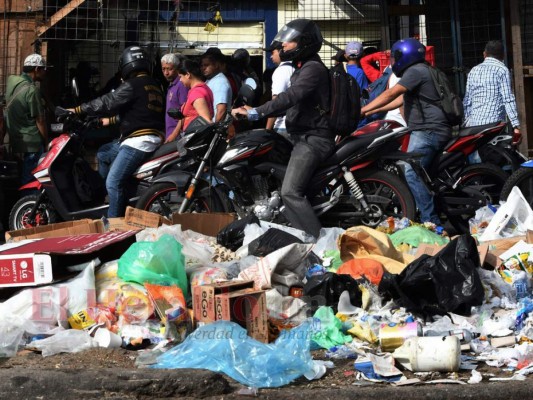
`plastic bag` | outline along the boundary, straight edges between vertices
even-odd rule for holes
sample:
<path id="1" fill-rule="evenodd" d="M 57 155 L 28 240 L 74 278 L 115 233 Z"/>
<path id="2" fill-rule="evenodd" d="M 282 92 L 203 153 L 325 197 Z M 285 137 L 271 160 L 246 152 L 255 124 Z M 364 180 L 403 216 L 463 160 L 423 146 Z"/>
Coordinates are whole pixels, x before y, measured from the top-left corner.
<path id="1" fill-rule="evenodd" d="M 247 336 L 246 330 L 237 324 L 229 321 L 217 321 L 211 324 L 200 327 L 195 331 L 181 344 L 169 350 L 158 357 L 156 364 L 149 366 L 153 368 L 189 368 L 206 369 L 216 372 L 222 372 L 244 385 L 257 388 L 270 387 L 280 387 L 313 370 L 313 362 L 310 352 L 310 321 L 305 322 L 296 328 L 289 331 L 282 331 L 279 338 L 272 344 L 261 343 Z"/>
<path id="2" fill-rule="evenodd" d="M 155 242 L 137 242 L 131 245 L 127 251 L 120 258 L 118 264 L 118 276 L 125 281 L 132 281 L 141 284 L 145 282 L 162 285 L 178 285 L 182 290 L 185 296 L 188 297 L 188 285 L 184 262 L 184 257 L 181 252 L 182 245 L 169 235 L 163 235 L 160 239 Z"/>
<path id="3" fill-rule="evenodd" d="M 407 266 L 401 274 L 397 275 L 385 273 L 379 286 L 379 290 L 382 295 L 387 294 L 400 306 L 405 307 L 407 311 L 426 317 L 434 315 L 443 315 L 448 312 L 452 312 L 462 315 L 470 315 L 472 306 L 481 305 L 484 299 L 484 291 L 478 271 L 480 264 L 479 256 L 474 239 L 469 235 L 462 235 L 452 241 L 434 256 L 423 255 Z"/>
<path id="4" fill-rule="evenodd" d="M 335 316 L 331 307 L 320 307 L 313 316 L 314 320 L 314 330 L 312 336 L 312 340 L 319 346 L 326 349 L 329 349 L 335 346 L 351 342 L 353 338 L 349 335 L 344 335 L 342 332 L 342 322 Z"/>
<path id="5" fill-rule="evenodd" d="M 408 244 L 414 247 L 418 247 L 422 243 L 440 245 L 445 245 L 448 241 L 448 240 L 424 227 L 420 226 L 411 226 L 404 229 L 398 231 L 389 236 L 394 246 L 396 247 L 403 243 Z"/>
<path id="6" fill-rule="evenodd" d="M 350 294 L 350 303 L 358 307 L 362 306 L 362 294 L 359 288 L 358 282 L 349 275 L 339 275 L 329 272 L 322 275 L 317 275 L 310 278 L 304 287 L 304 295 L 311 298 L 311 306 L 317 307 L 323 305 L 333 307 L 336 313 L 339 299 L 343 291 L 347 290 Z"/>
<path id="7" fill-rule="evenodd" d="M 294 243 L 303 243 L 301 240 L 287 232 L 275 228 L 271 228 L 265 233 L 248 244 L 249 254 L 252 255 L 262 257 L 267 255 L 276 250 Z"/>
<path id="8" fill-rule="evenodd" d="M 363 276 L 370 281 L 373 285 L 378 285 L 382 278 L 384 271 L 383 265 L 379 262 L 375 260 L 371 259 L 361 258 L 353 259 L 342 264 L 337 271 L 337 274 L 346 274 L 351 276 L 355 279 L 361 279 Z"/>
<path id="9" fill-rule="evenodd" d="M 235 251 L 243 245 L 243 241 L 245 236 L 245 229 L 247 225 L 251 224 L 255 224 L 259 225 L 259 220 L 253 213 L 239 220 L 234 221 L 228 225 L 219 232 L 217 236 L 217 243 L 233 251 Z"/>
<path id="10" fill-rule="evenodd" d="M 42 351 L 42 356 L 44 357 L 64 352 L 71 353 L 83 351 L 94 347 L 98 347 L 98 343 L 86 331 L 73 329 L 69 329 L 60 332 L 50 337 L 43 339 L 31 342 L 31 347 L 35 348 Z"/>
<path id="11" fill-rule="evenodd" d="M 323 256 L 325 252 L 330 251 L 337 251 L 337 243 L 338 237 L 346 231 L 344 229 L 337 227 L 332 227 L 330 228 L 322 228 L 317 242 L 313 248 L 313 252 L 319 256 L 319 258 Z"/>

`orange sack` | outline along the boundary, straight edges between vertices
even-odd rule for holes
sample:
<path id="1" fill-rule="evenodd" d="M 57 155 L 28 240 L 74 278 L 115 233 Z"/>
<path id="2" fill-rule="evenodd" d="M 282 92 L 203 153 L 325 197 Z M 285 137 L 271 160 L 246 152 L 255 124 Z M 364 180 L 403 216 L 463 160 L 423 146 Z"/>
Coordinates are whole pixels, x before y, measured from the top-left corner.
<path id="1" fill-rule="evenodd" d="M 373 284 L 378 285 L 382 278 L 384 272 L 384 268 L 382 264 L 375 260 L 367 258 L 355 258 L 357 259 L 352 259 L 342 264 L 337 271 L 337 274 L 346 274 L 351 275 L 355 279 L 359 279 L 364 276 L 367 279 Z"/>

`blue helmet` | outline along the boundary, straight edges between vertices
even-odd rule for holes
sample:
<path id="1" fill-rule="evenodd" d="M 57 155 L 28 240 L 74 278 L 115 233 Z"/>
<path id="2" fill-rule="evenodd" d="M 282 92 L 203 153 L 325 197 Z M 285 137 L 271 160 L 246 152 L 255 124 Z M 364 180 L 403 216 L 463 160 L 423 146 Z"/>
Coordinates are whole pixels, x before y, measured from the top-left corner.
<path id="1" fill-rule="evenodd" d="M 394 64 L 392 66 L 392 70 L 396 76 L 401 77 L 404 71 L 413 64 L 424 62 L 426 49 L 424 45 L 415 39 L 408 38 L 397 41 L 391 48 L 391 56 L 394 60 Z"/>

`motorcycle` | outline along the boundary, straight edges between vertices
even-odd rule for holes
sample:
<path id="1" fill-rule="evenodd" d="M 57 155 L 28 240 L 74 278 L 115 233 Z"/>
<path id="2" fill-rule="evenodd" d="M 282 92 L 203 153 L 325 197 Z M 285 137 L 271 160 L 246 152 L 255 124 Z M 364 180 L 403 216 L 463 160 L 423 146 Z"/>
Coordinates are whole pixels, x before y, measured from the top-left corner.
<path id="1" fill-rule="evenodd" d="M 105 203 L 106 190 L 103 178 L 82 158 L 84 133 L 98 126 L 99 120 L 94 117 L 82 118 L 58 106 L 55 111 L 58 123 L 53 126 L 54 131 L 61 134 L 50 142 L 47 152 L 42 155 L 37 166 L 32 172 L 35 180 L 20 187 L 18 191 L 29 190 L 35 193 L 24 196 L 14 204 L 9 217 L 9 227 L 13 230 L 83 218 L 99 218 L 106 215 L 109 205 Z M 134 205 L 143 191 L 149 187 L 154 177 L 172 167 L 180 156 L 175 143 L 167 143 L 158 148 L 149 160 L 143 163 L 132 175 L 128 184 L 129 204 Z"/>
<path id="2" fill-rule="evenodd" d="M 260 219 L 284 224 L 288 223 L 283 214 L 284 207 L 280 192 L 292 146 L 288 140 L 272 131 L 264 129 L 257 129 L 241 133 L 226 143 L 227 128 L 233 121 L 229 113 L 223 121 L 206 125 L 186 134 L 178 143 L 179 152 L 183 155 L 172 172 L 158 176 L 139 199 L 136 207 L 170 217 L 175 212 L 194 212 L 235 211 L 241 217 L 254 214 Z M 415 204 L 409 189 L 399 176 L 376 167 L 379 160 L 392 153 L 396 157 L 402 157 L 402 153 L 398 152 L 399 140 L 409 132 L 405 127 L 391 128 L 391 123 L 386 121 L 372 132 L 345 137 L 337 144 L 333 154 L 319 166 L 310 182 L 306 195 L 324 226 L 336 226 L 347 227 L 359 224 L 375 227 L 389 216 L 415 218 Z M 195 172 L 183 170 L 196 162 L 197 167 Z"/>
<path id="3" fill-rule="evenodd" d="M 463 128 L 451 139 L 442 152 L 437 155 L 428 170 L 424 169 L 417 161 L 418 155 L 414 154 L 406 159 L 396 160 L 391 164 L 388 160 L 383 167 L 388 170 L 396 170 L 400 175 L 404 172 L 398 169 L 397 161 L 404 161 L 410 164 L 420 177 L 428 189 L 433 194 L 436 209 L 443 220 L 448 220 L 459 233 L 467 233 L 469 229 L 468 220 L 473 217 L 477 209 L 487 204 L 498 204 L 500 197 L 500 190 L 509 177 L 502 169 L 489 163 L 468 164 L 468 156 L 499 136 L 505 127 L 505 123 L 494 123 L 485 125 Z"/>
<path id="4" fill-rule="evenodd" d="M 486 163 L 490 163 L 500 167 L 504 171 L 510 175 L 519 169 L 523 163 L 527 162 L 528 158 L 523 155 L 518 149 L 518 144 L 522 141 L 517 139 L 513 133 L 508 133 L 510 124 L 506 124 L 506 129 L 483 146 L 482 145 L 478 151 L 481 162 Z"/>
<path id="5" fill-rule="evenodd" d="M 511 191 L 515 186 L 519 188 L 523 195 L 530 205 L 533 205 L 533 160 L 530 160 L 523 163 L 520 168 L 515 171 L 508 179 L 503 186 L 501 194 L 501 200 L 507 200 L 508 197 Z"/>

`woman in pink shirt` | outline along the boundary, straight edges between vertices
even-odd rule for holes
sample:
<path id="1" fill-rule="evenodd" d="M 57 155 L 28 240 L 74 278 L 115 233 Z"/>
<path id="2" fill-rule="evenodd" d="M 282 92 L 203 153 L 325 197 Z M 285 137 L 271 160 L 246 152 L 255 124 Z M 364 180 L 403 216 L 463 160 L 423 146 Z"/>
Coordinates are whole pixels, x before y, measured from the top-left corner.
<path id="1" fill-rule="evenodd" d="M 174 131 L 175 134 L 169 136 L 165 141 L 168 142 L 175 140 L 179 132 L 185 131 L 192 120 L 199 116 L 210 122 L 213 118 L 213 95 L 211 89 L 204 83 L 204 79 L 198 63 L 192 60 L 184 60 L 178 69 L 178 74 L 183 85 L 189 89 L 186 102 L 183 105 L 181 110 L 184 118 L 177 123 L 181 128 Z"/>

